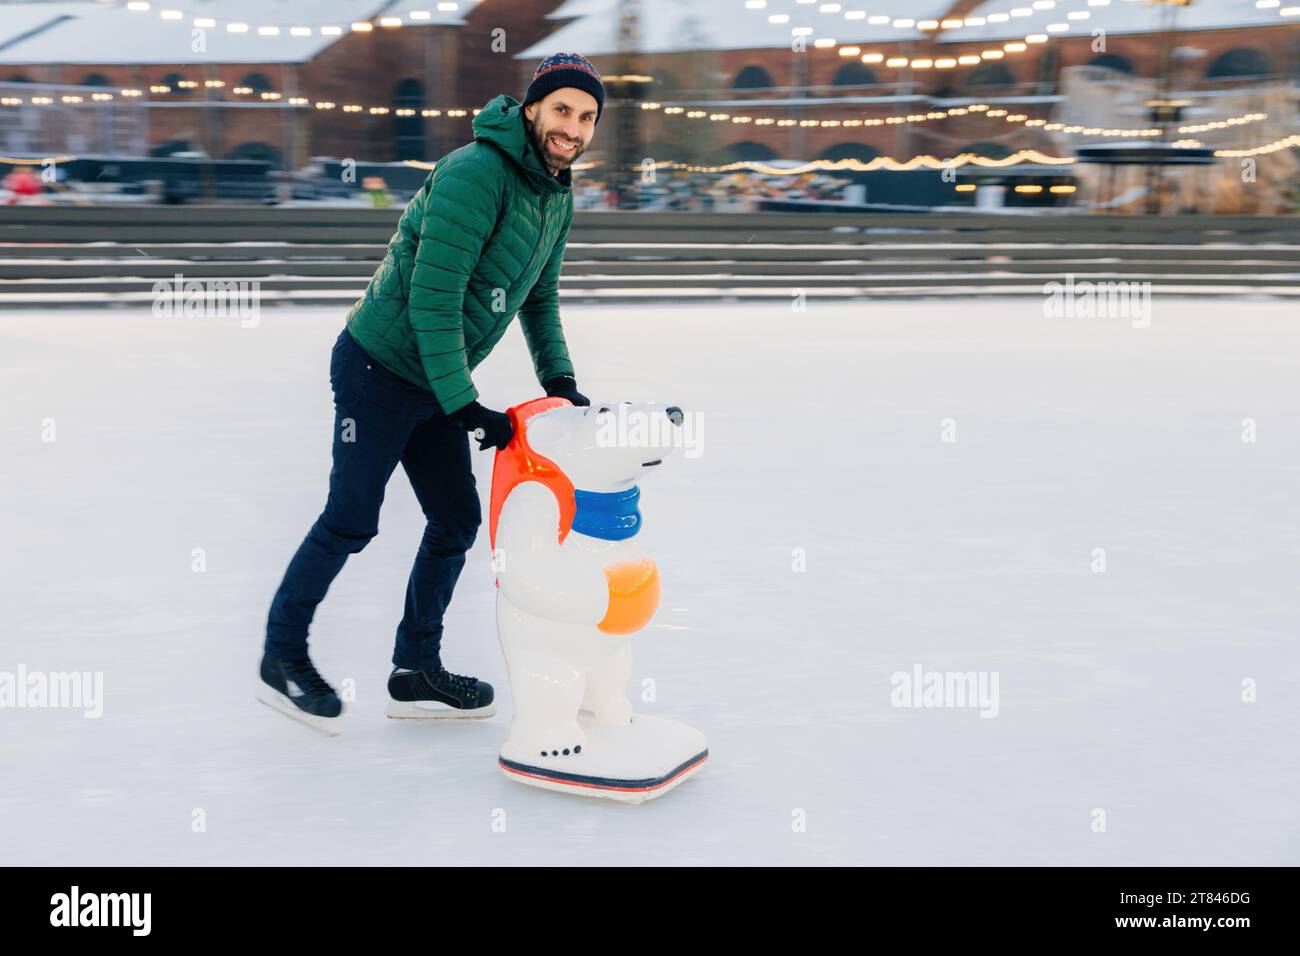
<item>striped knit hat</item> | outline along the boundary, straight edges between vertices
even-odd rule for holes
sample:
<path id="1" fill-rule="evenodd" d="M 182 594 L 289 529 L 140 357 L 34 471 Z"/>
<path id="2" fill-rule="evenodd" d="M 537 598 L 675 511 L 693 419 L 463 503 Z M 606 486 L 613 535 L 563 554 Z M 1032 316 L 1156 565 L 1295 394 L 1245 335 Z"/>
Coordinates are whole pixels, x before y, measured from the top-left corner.
<path id="1" fill-rule="evenodd" d="M 556 89 L 571 87 L 579 89 L 592 95 L 597 101 L 597 124 L 602 113 L 605 99 L 605 89 L 598 71 L 588 59 L 577 53 L 561 53 L 546 57 L 535 71 L 521 106 L 526 106 L 544 98 Z"/>

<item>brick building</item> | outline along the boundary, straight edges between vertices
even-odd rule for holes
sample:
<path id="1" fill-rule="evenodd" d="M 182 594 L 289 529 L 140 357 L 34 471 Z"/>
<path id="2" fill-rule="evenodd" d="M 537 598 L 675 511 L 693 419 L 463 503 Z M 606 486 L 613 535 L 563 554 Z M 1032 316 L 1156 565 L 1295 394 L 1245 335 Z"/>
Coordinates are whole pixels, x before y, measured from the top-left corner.
<path id="1" fill-rule="evenodd" d="M 889 3 L 814 3 L 810 0 L 669 0 L 642 4 L 640 49 L 634 56 L 618 55 L 617 0 L 568 0 L 549 16 L 566 24 L 522 53 L 525 63 L 561 49 L 587 53 L 603 72 L 634 72 L 653 77 L 643 97 L 660 105 L 683 104 L 709 114 L 729 114 L 725 121 L 692 120 L 657 109 L 644 111 L 639 138 L 653 158 L 705 162 L 734 160 L 905 157 L 924 152 L 950 156 L 967 149 L 994 155 L 1050 145 L 1041 133 L 1025 125 L 1010 131 L 984 116 L 949 117 L 940 121 L 867 126 L 821 125 L 826 119 L 905 117 L 960 103 L 984 102 L 1032 117 L 1049 117 L 1064 104 L 1063 77 L 1070 68 L 1087 65 L 1153 86 L 1168 35 L 1173 91 L 1193 96 L 1188 121 L 1217 119 L 1221 94 L 1237 88 L 1291 86 L 1300 74 L 1300 9 L 1275 0 L 1199 0 L 1176 10 L 1143 0 L 915 0 Z M 1288 115 L 1275 117 L 1274 129 L 1300 130 L 1293 93 Z M 1144 113 L 1123 121 L 1125 128 L 1150 125 Z M 1175 31 L 1166 35 L 1162 17 L 1172 12 Z M 729 122 L 735 115 L 750 115 L 756 122 Z M 758 126 L 758 117 L 778 121 Z"/>
<path id="2" fill-rule="evenodd" d="M 138 10 L 92 3 L 25 3 L 0 5 L 0 95 L 23 100 L 8 111 L 26 113 L 26 123 L 0 120 L 0 152 L 85 152 L 106 141 L 120 151 L 164 153 L 198 150 L 214 157 L 267 159 L 296 166 L 315 155 L 349 156 L 377 161 L 435 157 L 466 140 L 469 119 L 445 114 L 450 107 L 473 111 L 499 92 L 523 93 L 511 79 L 518 69 L 511 56 L 558 25 L 544 18 L 560 0 L 398 0 L 301 2 L 284 0 L 174 0 L 181 18 L 162 18 L 166 3 Z M 34 132 L 53 128 L 69 138 L 42 143 Z M 103 136 L 103 115 L 111 115 L 117 136 Z M 113 101 L 92 106 L 93 90 L 103 90 Z M 40 110 L 70 114 L 60 122 L 38 115 Z M 41 92 L 54 102 L 33 104 L 33 92 Z M 81 96 L 81 103 L 63 103 L 64 96 Z"/>
<path id="3" fill-rule="evenodd" d="M 585 52 L 608 75 L 636 73 L 654 78 L 637 96 L 680 111 L 637 110 L 635 136 L 644 154 L 660 159 L 869 158 L 876 155 L 951 154 L 968 147 L 991 154 L 1047 144 L 1040 130 L 991 122 L 985 114 L 886 124 L 883 119 L 922 115 L 947 105 L 980 101 L 1048 118 L 1062 104 L 1062 71 L 1088 63 L 1123 76 L 1154 77 L 1164 57 L 1163 8 L 1142 0 L 863 0 L 863 5 L 777 0 L 517 0 L 376 0 L 368 6 L 352 0 L 170 0 L 135 10 L 95 3 L 21 3 L 0 5 L 0 127 L 0 151 L 202 151 L 214 157 L 264 158 L 295 167 L 318 154 L 381 161 L 434 158 L 468 139 L 470 112 L 501 91 L 520 96 L 535 62 L 552 51 Z M 1300 43 L 1300 10 L 1272 0 L 1198 0 L 1179 10 L 1169 58 L 1176 89 L 1199 97 L 1190 115 L 1217 116 L 1214 95 L 1235 86 L 1293 82 Z M 619 54 L 619 14 L 633 5 L 641 8 L 635 49 Z M 51 102 L 35 105 L 31 91 L 40 89 Z M 690 110 L 726 120 L 687 117 Z"/>

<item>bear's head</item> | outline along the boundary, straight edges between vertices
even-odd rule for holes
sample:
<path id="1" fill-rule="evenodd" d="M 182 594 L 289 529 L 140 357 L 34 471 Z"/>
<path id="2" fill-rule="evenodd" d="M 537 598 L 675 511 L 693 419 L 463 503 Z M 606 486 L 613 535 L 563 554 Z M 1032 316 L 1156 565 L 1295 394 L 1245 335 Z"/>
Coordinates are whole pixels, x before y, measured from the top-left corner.
<path id="1" fill-rule="evenodd" d="M 525 441 L 535 453 L 556 463 L 578 490 L 609 492 L 627 489 L 659 467 L 680 441 L 674 443 L 674 434 L 679 431 L 683 418 L 680 408 L 658 404 L 636 404 L 626 402 L 615 405 L 598 403 L 583 408 L 566 405 L 549 409 L 525 419 Z"/>
<path id="2" fill-rule="evenodd" d="M 565 537 L 573 520 L 575 491 L 605 493 L 622 492 L 635 487 L 642 477 L 657 470 L 681 443 L 680 431 L 684 417 L 681 408 L 657 403 L 595 403 L 586 407 L 575 407 L 563 398 L 543 398 L 508 409 L 515 433 L 505 449 L 498 451 L 494 467 L 491 499 L 490 532 L 495 548 L 496 519 L 509 491 L 522 481 L 540 481 L 552 490 L 560 506 L 560 541 Z"/>

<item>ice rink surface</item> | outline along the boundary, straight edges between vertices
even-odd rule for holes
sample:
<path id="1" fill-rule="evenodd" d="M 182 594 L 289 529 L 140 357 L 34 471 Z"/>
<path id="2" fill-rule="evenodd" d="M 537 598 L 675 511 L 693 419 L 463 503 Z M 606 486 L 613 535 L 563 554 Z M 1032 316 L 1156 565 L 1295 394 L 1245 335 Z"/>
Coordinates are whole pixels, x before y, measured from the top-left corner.
<path id="1" fill-rule="evenodd" d="M 0 709 L 0 857 L 10 864 L 1233 864 L 1300 864 L 1300 610 L 1300 326 L 1294 302 L 1155 299 L 1149 329 L 1122 319 L 1044 318 L 1040 298 L 786 304 L 566 305 L 563 313 L 581 389 L 595 400 L 670 401 L 699 416 L 699 457 L 679 456 L 642 485 L 645 542 L 664 576 L 661 612 L 634 642 L 633 698 L 640 710 L 686 720 L 709 736 L 712 758 L 698 776 L 664 798 L 636 808 L 533 790 L 504 779 L 494 764 L 510 713 L 484 525 L 445 622 L 444 663 L 497 685 L 501 713 L 485 723 L 416 725 L 383 717 L 392 638 L 424 518 L 400 469 L 390 484 L 378 538 L 343 570 L 316 619 L 312 654 L 327 679 L 356 688 L 343 735 L 327 739 L 253 700 L 266 609 L 287 561 L 325 502 L 332 413 L 326 368 L 345 309 L 265 309 L 253 329 L 232 318 L 157 319 L 145 308 L 0 314 L 0 670 L 103 672 L 103 717 L 56 709 Z M 892 707 L 892 675 L 916 669 L 997 674 L 998 709 Z M 486 405 L 499 408 L 539 395 L 517 323 L 474 377 Z M 486 497 L 492 456 L 475 453 L 480 493 Z"/>

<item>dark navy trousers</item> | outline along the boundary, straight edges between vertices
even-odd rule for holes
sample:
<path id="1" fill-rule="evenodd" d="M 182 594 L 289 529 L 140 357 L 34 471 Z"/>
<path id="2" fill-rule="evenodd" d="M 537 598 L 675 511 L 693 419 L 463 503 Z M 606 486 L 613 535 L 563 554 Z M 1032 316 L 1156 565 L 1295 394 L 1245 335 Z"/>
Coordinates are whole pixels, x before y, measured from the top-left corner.
<path id="1" fill-rule="evenodd" d="M 399 462 L 408 476 L 427 522 L 408 582 L 403 617 L 397 629 L 393 663 L 403 668 L 422 669 L 439 667 L 443 616 L 481 521 L 481 508 L 471 464 L 468 433 L 444 416 L 431 390 L 410 383 L 373 361 L 344 328 L 333 348 L 330 371 L 335 407 L 332 459 L 327 503 L 290 562 L 269 613 L 265 651 L 271 657 L 287 660 L 306 659 L 308 631 L 316 609 L 350 554 L 360 552 L 378 532 L 378 517 L 388 481 Z"/>

